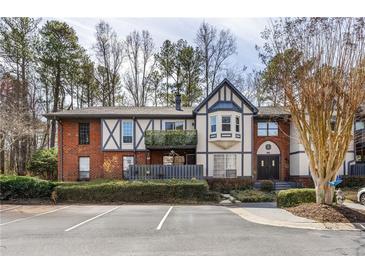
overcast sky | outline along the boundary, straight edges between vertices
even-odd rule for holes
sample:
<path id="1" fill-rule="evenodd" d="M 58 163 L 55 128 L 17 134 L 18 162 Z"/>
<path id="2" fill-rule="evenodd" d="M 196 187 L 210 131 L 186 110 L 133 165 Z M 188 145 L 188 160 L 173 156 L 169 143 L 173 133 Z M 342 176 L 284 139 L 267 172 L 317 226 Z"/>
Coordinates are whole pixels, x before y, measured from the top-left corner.
<path id="1" fill-rule="evenodd" d="M 176 41 L 181 38 L 186 40 L 190 43 L 194 42 L 196 32 L 200 24 L 204 20 L 220 29 L 228 27 L 237 38 L 238 54 L 233 56 L 230 60 L 231 65 L 242 67 L 245 64 L 250 70 L 253 68 L 258 68 L 261 66 L 255 46 L 256 44 L 261 45 L 262 41 L 260 37 L 260 33 L 268 22 L 267 18 L 56 18 L 66 22 L 75 29 L 82 45 L 92 54 L 91 47 L 95 40 L 95 26 L 100 20 L 104 20 L 109 23 L 121 38 L 125 38 L 127 34 L 134 30 L 141 30 L 145 29 L 150 31 L 153 37 L 157 50 L 161 46 L 163 41 L 167 39 L 172 41 Z M 45 21 L 50 18 L 44 18 Z"/>

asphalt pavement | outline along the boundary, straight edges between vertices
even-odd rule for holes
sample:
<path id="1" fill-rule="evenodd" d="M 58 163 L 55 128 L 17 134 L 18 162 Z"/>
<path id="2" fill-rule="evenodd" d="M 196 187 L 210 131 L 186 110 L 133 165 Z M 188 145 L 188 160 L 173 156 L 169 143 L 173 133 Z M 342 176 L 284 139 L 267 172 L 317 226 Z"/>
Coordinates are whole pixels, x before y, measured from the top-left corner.
<path id="1" fill-rule="evenodd" d="M 0 205 L 0 255 L 160 255 L 365 255 L 365 231 L 328 231 L 284 228 L 258 224 L 249 222 L 234 213 L 224 206 L 204 205 L 64 205 L 52 206 L 48 205 L 34 206 Z"/>

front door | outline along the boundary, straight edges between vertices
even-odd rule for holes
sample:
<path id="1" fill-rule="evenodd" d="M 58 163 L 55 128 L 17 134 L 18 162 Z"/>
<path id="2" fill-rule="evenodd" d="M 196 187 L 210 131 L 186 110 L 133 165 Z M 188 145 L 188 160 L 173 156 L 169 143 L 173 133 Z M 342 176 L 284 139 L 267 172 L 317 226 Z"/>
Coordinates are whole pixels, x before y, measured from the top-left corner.
<path id="1" fill-rule="evenodd" d="M 279 178 L 279 160 L 280 156 L 278 155 L 258 155 L 257 158 L 257 173 L 258 171 L 257 178 L 259 180 L 266 180 L 264 179 L 271 180 L 278 180 Z"/>

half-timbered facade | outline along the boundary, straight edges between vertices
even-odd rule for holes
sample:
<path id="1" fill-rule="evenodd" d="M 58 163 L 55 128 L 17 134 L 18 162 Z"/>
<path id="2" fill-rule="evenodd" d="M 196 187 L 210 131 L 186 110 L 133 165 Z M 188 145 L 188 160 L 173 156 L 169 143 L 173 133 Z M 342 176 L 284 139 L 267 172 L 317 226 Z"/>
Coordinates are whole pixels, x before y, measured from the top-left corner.
<path id="1" fill-rule="evenodd" d="M 207 178 L 241 178 L 257 180 L 268 179 L 278 180 L 305 181 L 310 178 L 308 161 L 303 148 L 298 140 L 295 127 L 290 120 L 290 115 L 283 107 L 256 107 L 243 96 L 228 80 L 224 80 L 198 106 L 191 108 L 181 106 L 180 96 L 176 96 L 176 107 L 96 107 L 66 111 L 48 114 L 47 118 L 58 119 L 59 179 L 67 181 L 102 178 L 122 178 L 139 175 L 151 178 L 190 177 L 201 176 Z M 351 167 L 356 161 L 355 143 L 351 143 L 343 167 L 338 174 L 348 174 Z M 168 165 L 179 166 L 174 170 L 160 168 Z M 363 160 L 362 145 L 356 145 L 361 148 L 359 159 Z M 358 120 L 356 126 L 361 127 L 362 120 Z M 133 165 L 133 175 L 130 172 Z"/>

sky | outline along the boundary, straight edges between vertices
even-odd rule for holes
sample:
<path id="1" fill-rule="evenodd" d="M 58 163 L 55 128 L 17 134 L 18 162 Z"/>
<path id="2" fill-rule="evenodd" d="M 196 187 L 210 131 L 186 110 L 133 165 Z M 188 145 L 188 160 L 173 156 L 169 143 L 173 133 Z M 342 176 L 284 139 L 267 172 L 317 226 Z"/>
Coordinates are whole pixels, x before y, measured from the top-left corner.
<path id="1" fill-rule="evenodd" d="M 92 53 L 92 46 L 95 41 L 95 25 L 101 20 L 108 22 L 116 32 L 120 38 L 124 38 L 131 32 L 135 30 L 149 30 L 154 40 L 157 51 L 162 44 L 164 40 L 168 39 L 172 41 L 176 41 L 182 38 L 193 44 L 196 32 L 200 24 L 204 21 L 216 26 L 219 30 L 229 28 L 237 39 L 237 55 L 232 56 L 228 61 L 230 65 L 240 67 L 247 66 L 249 70 L 256 68 L 257 69 L 262 66 L 258 58 L 258 54 L 255 49 L 255 45 L 261 45 L 263 41 L 260 37 L 260 33 L 268 23 L 268 18 L 109 18 L 86 18 L 44 18 L 44 22 L 51 19 L 55 19 L 64 21 L 73 27 L 77 33 L 81 45 L 87 49 L 90 54 Z"/>

